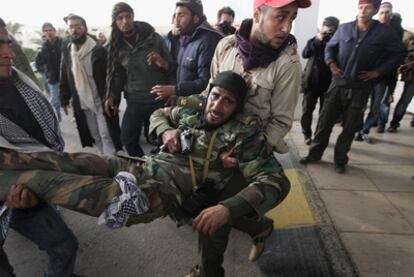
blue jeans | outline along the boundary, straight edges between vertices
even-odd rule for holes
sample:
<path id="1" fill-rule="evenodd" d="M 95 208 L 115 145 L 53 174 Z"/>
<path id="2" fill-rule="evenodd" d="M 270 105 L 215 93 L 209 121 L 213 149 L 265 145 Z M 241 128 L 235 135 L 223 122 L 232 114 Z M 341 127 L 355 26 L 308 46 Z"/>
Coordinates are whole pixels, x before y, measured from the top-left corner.
<path id="1" fill-rule="evenodd" d="M 388 87 L 387 82 L 380 82 L 375 85 L 371 94 L 371 101 L 370 110 L 366 119 L 363 126 L 362 132 L 366 134 L 368 134 L 370 130 L 370 128 L 374 126 L 377 123 L 380 113 L 381 104 L 385 95 L 387 95 L 387 91 Z"/>
<path id="2" fill-rule="evenodd" d="M 60 100 L 60 94 L 59 83 L 56 83 L 52 84 L 48 83 L 49 90 L 50 96 L 50 101 L 56 113 L 58 119 L 60 122 L 61 118 L 60 107 L 61 107 Z"/>
<path id="3" fill-rule="evenodd" d="M 14 209 L 13 212 L 10 227 L 28 239 L 32 241 L 42 250 L 47 251 L 49 258 L 48 277 L 66 277 L 72 276 L 74 269 L 76 257 L 76 253 L 78 248 L 78 243 L 76 238 L 57 213 L 50 205 L 42 203 L 33 208 L 27 209 Z M 0 248 L 0 262 L 1 268 L 0 270 L 1 276 L 14 276 L 12 268 L 8 262 L 6 254 Z"/>
<path id="4" fill-rule="evenodd" d="M 401 97 L 398 102 L 394 111 L 393 118 L 391 122 L 390 121 L 390 126 L 395 127 L 397 127 L 396 128 L 400 126 L 400 122 L 404 115 L 407 109 L 407 108 L 411 101 L 414 95 L 414 83 L 410 82 L 405 82 L 403 91 Z"/>

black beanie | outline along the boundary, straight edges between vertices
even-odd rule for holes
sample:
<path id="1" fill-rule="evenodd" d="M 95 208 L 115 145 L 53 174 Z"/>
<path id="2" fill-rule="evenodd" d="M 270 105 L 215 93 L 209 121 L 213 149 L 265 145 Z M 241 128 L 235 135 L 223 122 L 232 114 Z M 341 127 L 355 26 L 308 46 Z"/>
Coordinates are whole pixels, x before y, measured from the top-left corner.
<path id="1" fill-rule="evenodd" d="M 233 94 L 237 101 L 237 111 L 240 112 L 244 105 L 244 101 L 246 97 L 248 88 L 244 79 L 238 74 L 231 71 L 225 71 L 219 73 L 216 77 L 210 84 L 210 91 L 214 86 L 218 86 L 225 89 Z"/>
<path id="2" fill-rule="evenodd" d="M 112 11 L 112 22 L 114 22 L 116 21 L 116 17 L 122 12 L 127 12 L 133 14 L 134 14 L 134 12 L 131 6 L 126 3 L 122 2 L 119 2 L 115 4 Z"/>

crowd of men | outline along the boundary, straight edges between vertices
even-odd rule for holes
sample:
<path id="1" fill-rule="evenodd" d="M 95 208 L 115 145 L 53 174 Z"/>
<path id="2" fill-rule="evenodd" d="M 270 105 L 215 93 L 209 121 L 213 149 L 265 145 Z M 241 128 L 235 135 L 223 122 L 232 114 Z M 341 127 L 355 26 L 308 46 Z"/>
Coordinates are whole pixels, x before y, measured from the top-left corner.
<path id="1" fill-rule="evenodd" d="M 33 81 L 19 69 L 10 65 L 17 58 L 4 22 L 0 19 L 0 157 L 2 170 L 0 196 L 0 239 L 3 243 L 9 227 L 20 232 L 48 252 L 50 263 L 47 276 L 74 276 L 77 240 L 50 204 L 61 205 L 99 218 L 100 222 L 112 228 L 150 221 L 161 216 L 169 215 L 178 222 L 190 223 L 199 234 L 201 261 L 187 276 L 224 276 L 223 259 L 230 230 L 234 228 L 251 235 L 253 244 L 249 260 L 256 261 L 264 249 L 265 240 L 273 231 L 273 222 L 263 214 L 281 203 L 289 191 L 289 182 L 272 152 L 286 153 L 290 150 L 284 139 L 292 126 L 294 112 L 301 90 L 303 95 L 301 124 L 306 144 L 310 146 L 308 155 L 300 160 L 303 165 L 321 160 L 334 125 L 340 121 L 343 129 L 335 144 L 334 167 L 337 173 L 345 173 L 352 140 L 372 142 L 368 135 L 371 128 L 377 125 L 377 132 L 395 132 L 414 94 L 414 35 L 401 27 L 401 16 L 393 12 L 391 3 L 378 0 L 358 0 L 358 14 L 356 20 L 342 24 L 333 16 L 326 17 L 318 34 L 308 41 L 301 55 L 309 61 L 302 72 L 295 38 L 290 32 L 299 9 L 309 8 L 310 0 L 254 0 L 253 17 L 242 21 L 238 29 L 233 26 L 235 13 L 229 6 L 219 9 L 215 26 L 208 24 L 201 0 L 179 0 L 175 5 L 171 31 L 163 38 L 149 23 L 135 20 L 134 10 L 125 2 L 116 3 L 112 8 L 111 33 L 108 39 L 99 31 L 96 36 L 89 34 L 86 21 L 82 16 L 70 13 L 63 18 L 68 28 L 68 37 L 59 38 L 52 23 L 43 23 L 42 30 L 45 40 L 36 59 L 36 65 L 45 82 L 50 103 Z M 59 128 L 62 108 L 66 115 L 72 108 L 82 147 L 95 145 L 103 156 L 60 153 L 65 146 Z M 389 108 L 400 73 L 404 89 L 387 130 Z M 0 276 L 15 276 L 2 247 L 0 251 Z M 130 157 L 146 157 L 140 166 L 131 166 L 130 160 L 112 157 L 124 149 Z M 159 146 L 150 158 L 139 143 L 142 131 L 148 142 Z M 316 130 L 312 131 L 312 117 L 319 98 L 319 115 Z M 119 110 L 122 94 L 126 101 L 126 109 L 120 124 Z M 63 185 L 68 201 L 59 198 Z M 368 99 L 372 100 L 365 120 Z M 380 21 L 372 19 L 378 12 Z"/>

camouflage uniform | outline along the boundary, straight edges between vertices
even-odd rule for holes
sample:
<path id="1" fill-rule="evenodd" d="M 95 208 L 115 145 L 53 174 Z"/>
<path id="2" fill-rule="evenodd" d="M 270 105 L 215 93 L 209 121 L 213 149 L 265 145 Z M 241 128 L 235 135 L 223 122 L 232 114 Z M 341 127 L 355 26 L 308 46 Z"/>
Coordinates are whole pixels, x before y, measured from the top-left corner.
<path id="1" fill-rule="evenodd" d="M 118 185 L 112 178 L 120 171 L 129 171 L 137 177 L 138 185 L 145 191 L 151 202 L 150 211 L 144 215 L 131 218 L 130 223 L 146 222 L 167 214 L 178 205 L 194 190 L 189 165 L 189 156 L 185 154 L 172 154 L 163 152 L 149 158 L 139 167 L 133 162 L 118 158 L 103 157 L 85 153 L 64 153 L 48 152 L 25 154 L 1 148 L 0 155 L 0 200 L 4 200 L 11 184 L 25 184 L 43 200 L 94 216 L 98 216 L 113 197 L 120 193 Z M 288 193 L 290 185 L 280 165 L 274 157 L 261 132 L 260 122 L 255 117 L 238 116 L 217 129 L 217 135 L 214 142 L 206 179 L 218 189 L 222 191 L 233 175 L 234 170 L 223 168 L 219 155 L 223 152 L 232 149 L 239 162 L 240 170 L 249 185 L 238 192 L 233 198 L 243 199 L 261 215 L 278 204 Z M 204 164 L 212 132 L 195 128 L 200 123 L 200 114 L 197 110 L 185 108 L 175 108 L 167 119 L 162 110 L 155 111 L 151 120 L 151 130 L 159 133 L 169 128 L 169 121 L 173 122 L 176 128 L 192 130 L 192 149 L 191 154 L 198 185 L 202 182 Z M 232 209 L 231 199 L 226 199 L 228 208 Z"/>

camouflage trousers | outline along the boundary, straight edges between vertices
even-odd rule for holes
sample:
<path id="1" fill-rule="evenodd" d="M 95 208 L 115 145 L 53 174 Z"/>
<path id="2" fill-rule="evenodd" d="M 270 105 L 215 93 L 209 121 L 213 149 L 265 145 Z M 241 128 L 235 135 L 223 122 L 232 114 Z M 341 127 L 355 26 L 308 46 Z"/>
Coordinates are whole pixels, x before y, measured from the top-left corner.
<path id="1" fill-rule="evenodd" d="M 0 149 L 0 201 L 5 201 L 10 187 L 14 184 L 26 185 L 42 201 L 57 205 L 92 216 L 98 217 L 113 198 L 121 193 L 118 183 L 113 179 L 119 171 L 127 171 L 137 177 L 138 185 L 146 194 L 150 201 L 150 210 L 142 215 L 131 216 L 127 225 L 150 221 L 167 214 L 176 206 L 177 196 L 172 193 L 161 193 L 158 187 L 162 186 L 162 179 L 158 180 L 144 174 L 143 166 L 138 164 L 134 161 L 115 157 L 100 156 L 88 153 L 41 152 L 33 153 L 22 153 L 7 149 Z"/>

